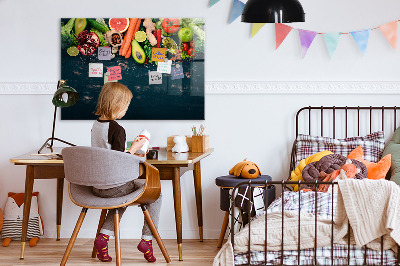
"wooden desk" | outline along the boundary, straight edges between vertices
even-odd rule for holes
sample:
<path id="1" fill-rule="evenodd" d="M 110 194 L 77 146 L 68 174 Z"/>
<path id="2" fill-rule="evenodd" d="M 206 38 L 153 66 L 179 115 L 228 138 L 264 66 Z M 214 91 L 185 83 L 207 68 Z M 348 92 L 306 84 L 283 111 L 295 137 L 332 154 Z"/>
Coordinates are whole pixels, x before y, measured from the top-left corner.
<path id="1" fill-rule="evenodd" d="M 201 179 L 201 174 L 200 161 L 212 153 L 214 149 L 210 149 L 203 153 L 190 153 L 175 154 L 171 152 L 167 152 L 166 149 L 160 149 L 157 160 L 147 160 L 147 162 L 158 168 L 161 180 L 171 180 L 173 184 L 173 191 L 175 215 L 179 260 L 182 260 L 182 222 L 181 195 L 180 178 L 187 170 L 193 170 L 194 185 L 197 211 L 200 241 L 203 241 L 203 227 L 202 204 Z M 21 242 L 21 253 L 20 258 L 24 259 L 24 252 L 25 248 L 28 223 L 34 179 L 44 179 L 57 178 L 57 240 L 60 240 L 60 235 L 62 208 L 64 179 L 63 160 L 54 156 L 44 156 L 36 155 L 37 151 L 32 152 L 10 159 L 10 162 L 16 165 L 26 165 L 25 193 Z M 61 148 L 54 148 L 54 151 L 60 153 Z M 49 150 L 43 150 L 42 153 L 49 153 Z"/>

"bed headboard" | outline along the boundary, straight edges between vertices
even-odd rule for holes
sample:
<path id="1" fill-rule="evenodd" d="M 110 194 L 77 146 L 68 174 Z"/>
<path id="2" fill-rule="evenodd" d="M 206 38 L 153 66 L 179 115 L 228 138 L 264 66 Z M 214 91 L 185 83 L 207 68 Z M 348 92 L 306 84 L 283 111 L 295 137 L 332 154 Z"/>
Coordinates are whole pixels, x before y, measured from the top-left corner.
<path id="1" fill-rule="evenodd" d="M 396 112 L 400 111 L 400 107 L 393 106 L 389 107 L 383 106 L 379 107 L 373 106 L 366 107 L 356 106 L 331 106 L 327 107 L 321 106 L 318 107 L 312 106 L 300 108 L 296 115 L 296 137 L 300 134 L 306 134 L 316 136 L 322 136 L 336 138 L 341 138 L 361 136 L 377 131 L 383 131 L 386 140 L 390 138 L 398 125 L 397 117 L 399 117 Z M 294 142 L 291 157 L 290 172 L 296 167 L 295 162 L 295 144 Z"/>

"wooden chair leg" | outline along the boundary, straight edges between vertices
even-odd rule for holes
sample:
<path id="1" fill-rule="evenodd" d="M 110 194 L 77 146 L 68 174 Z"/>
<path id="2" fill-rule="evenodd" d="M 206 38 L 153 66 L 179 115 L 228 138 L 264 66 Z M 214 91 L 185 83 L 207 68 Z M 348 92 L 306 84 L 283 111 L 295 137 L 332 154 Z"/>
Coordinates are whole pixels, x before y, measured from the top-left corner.
<path id="1" fill-rule="evenodd" d="M 116 265 L 119 266 L 121 265 L 121 254 L 120 239 L 120 235 L 119 218 L 119 214 L 118 209 L 115 209 L 114 220 L 114 225 L 115 243 L 116 261 Z"/>
<path id="2" fill-rule="evenodd" d="M 145 217 L 145 219 L 151 230 L 153 235 L 155 238 L 164 257 L 167 263 L 170 263 L 171 261 L 171 260 L 167 251 L 164 245 L 156 227 L 152 219 L 150 214 L 145 205 L 140 205 L 140 207 L 141 207 Z"/>
<path id="3" fill-rule="evenodd" d="M 63 257 L 61 262 L 60 265 L 63 266 L 65 265 L 71 252 L 73 246 L 78 234 L 84 219 L 87 212 L 87 208 L 82 208 L 82 210 L 75 227 L 69 242 Z"/>
<path id="4" fill-rule="evenodd" d="M 102 211 L 100 217 L 97 231 L 96 236 L 95 240 L 97 238 L 103 225 L 105 221 L 105 218 L 107 213 L 107 209 L 102 209 Z M 97 252 L 97 251 L 94 245 L 93 244 L 92 257 L 92 258 L 96 258 Z"/>
<path id="5" fill-rule="evenodd" d="M 226 211 L 225 214 L 223 222 L 221 229 L 219 240 L 217 246 L 217 248 L 221 248 L 223 240 L 224 240 L 224 238 L 228 224 L 229 220 L 229 211 Z"/>

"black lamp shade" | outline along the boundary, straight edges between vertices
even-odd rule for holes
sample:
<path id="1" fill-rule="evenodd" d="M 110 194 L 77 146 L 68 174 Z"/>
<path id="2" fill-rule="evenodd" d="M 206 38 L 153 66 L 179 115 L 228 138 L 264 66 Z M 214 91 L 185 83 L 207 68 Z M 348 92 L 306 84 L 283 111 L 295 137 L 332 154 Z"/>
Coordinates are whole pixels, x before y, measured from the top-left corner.
<path id="1" fill-rule="evenodd" d="M 74 105 L 79 99 L 79 95 L 75 89 L 64 84 L 61 84 L 55 93 L 54 93 L 52 101 L 53 105 L 57 107 L 68 107 Z"/>
<path id="2" fill-rule="evenodd" d="M 249 23 L 280 23 L 301 22 L 305 22 L 305 16 L 303 8 L 301 4 L 298 0 L 249 0 L 245 5 L 243 10 L 242 15 L 241 21 Z"/>

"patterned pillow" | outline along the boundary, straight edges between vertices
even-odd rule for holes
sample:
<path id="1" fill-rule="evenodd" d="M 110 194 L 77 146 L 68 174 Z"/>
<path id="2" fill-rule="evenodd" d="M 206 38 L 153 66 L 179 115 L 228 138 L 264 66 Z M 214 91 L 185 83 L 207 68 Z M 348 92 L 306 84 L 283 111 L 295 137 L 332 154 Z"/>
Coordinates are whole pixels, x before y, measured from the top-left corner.
<path id="1" fill-rule="evenodd" d="M 383 131 L 378 131 L 362 137 L 354 137 L 342 139 L 335 139 L 327 137 L 322 137 L 299 134 L 296 140 L 295 153 L 295 164 L 297 165 L 303 159 L 320 151 L 327 150 L 337 154 L 340 154 L 347 157 L 348 154 L 358 146 L 361 146 L 364 152 L 364 159 L 371 162 L 377 162 L 380 160 L 384 147 L 384 135 Z"/>

